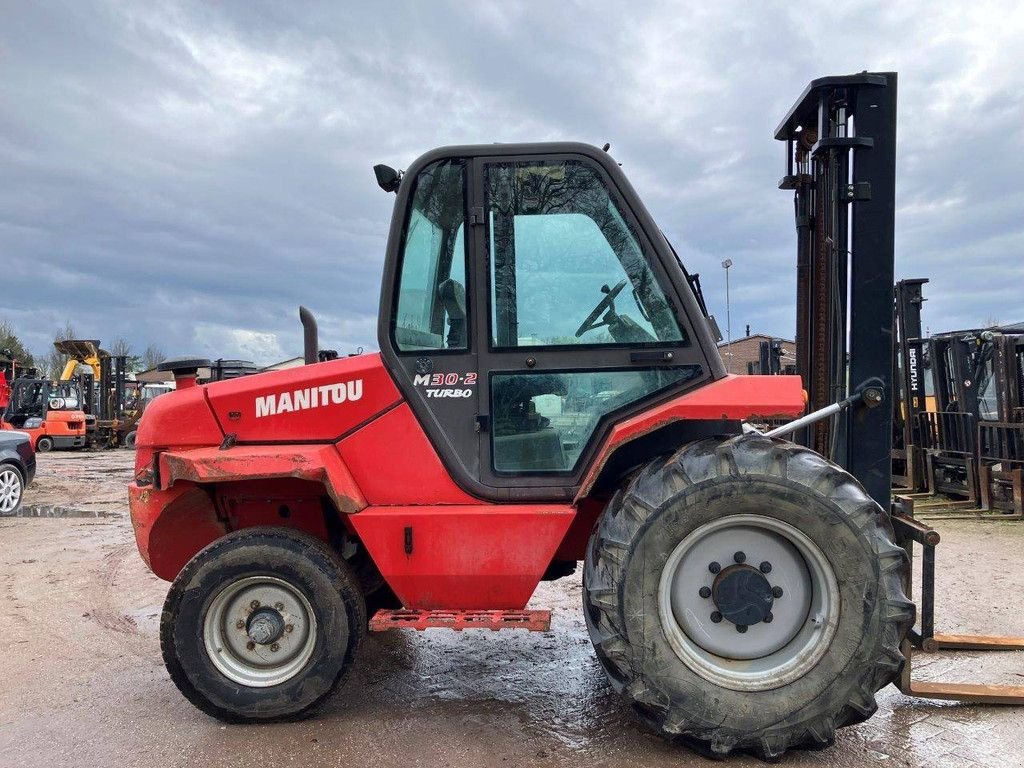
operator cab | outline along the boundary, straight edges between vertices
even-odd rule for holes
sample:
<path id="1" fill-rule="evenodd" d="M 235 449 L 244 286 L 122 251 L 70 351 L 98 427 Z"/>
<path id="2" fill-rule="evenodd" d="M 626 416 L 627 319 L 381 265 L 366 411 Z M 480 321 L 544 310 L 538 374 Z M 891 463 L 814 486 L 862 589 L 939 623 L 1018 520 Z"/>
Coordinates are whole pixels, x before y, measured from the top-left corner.
<path id="1" fill-rule="evenodd" d="M 613 422 L 724 373 L 703 306 L 678 260 L 618 166 L 606 152 L 580 143 L 453 147 L 436 150 L 418 159 L 404 175 L 387 175 L 400 180 L 388 247 L 379 328 L 380 347 L 399 386 L 450 472 L 464 488 L 485 498 L 527 498 L 561 488 L 567 495 L 578 486 L 588 452 L 596 449 Z"/>
<path id="2" fill-rule="evenodd" d="M 977 330 L 959 331 L 936 335 L 931 340 L 934 371 L 933 376 L 939 411 L 967 413 L 982 421 L 1017 422 L 1024 416 L 1024 323 Z"/>

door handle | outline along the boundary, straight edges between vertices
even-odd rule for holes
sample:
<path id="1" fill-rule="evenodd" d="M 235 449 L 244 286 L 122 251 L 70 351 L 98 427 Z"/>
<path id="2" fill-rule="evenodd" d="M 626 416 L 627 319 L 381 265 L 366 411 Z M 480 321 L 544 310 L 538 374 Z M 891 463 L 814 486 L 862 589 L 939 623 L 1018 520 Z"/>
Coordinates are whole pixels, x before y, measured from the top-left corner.
<path id="1" fill-rule="evenodd" d="M 646 362 L 669 363 L 673 361 L 675 355 L 670 351 L 635 351 L 630 353 L 630 361 L 635 363 Z"/>

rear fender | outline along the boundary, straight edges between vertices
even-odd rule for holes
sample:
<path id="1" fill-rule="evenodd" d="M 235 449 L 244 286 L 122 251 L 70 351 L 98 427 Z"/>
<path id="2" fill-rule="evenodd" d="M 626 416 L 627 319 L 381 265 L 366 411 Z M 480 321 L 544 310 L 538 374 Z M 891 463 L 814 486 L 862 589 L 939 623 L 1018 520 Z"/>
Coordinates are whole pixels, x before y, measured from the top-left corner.
<path id="1" fill-rule="evenodd" d="M 129 504 L 137 545 L 141 555 L 156 576 L 171 582 L 184 566 L 197 552 L 226 533 L 228 528 L 217 515 L 213 499 L 208 489 L 184 481 L 165 491 L 132 483 L 129 487 Z"/>
<path id="2" fill-rule="evenodd" d="M 238 446 L 222 451 L 213 447 L 161 452 L 157 456 L 158 486 L 131 484 L 129 490 L 131 516 L 140 554 L 157 576 L 170 582 L 196 553 L 231 530 L 244 527 L 274 525 L 302 530 L 325 540 L 328 536 L 323 497 L 328 497 L 336 510 L 343 513 L 357 512 L 367 504 L 333 445 L 303 446 Z M 341 514 L 342 521 L 347 523 L 347 514 Z"/>
<path id="3" fill-rule="evenodd" d="M 199 484 L 265 480 L 273 478 L 293 478 L 321 483 L 337 509 L 344 514 L 354 513 L 366 507 L 367 502 L 334 445 L 320 445 L 292 446 L 236 446 L 223 451 L 217 448 L 200 448 L 181 451 L 166 451 L 159 454 L 158 473 L 161 489 L 169 489 L 182 480 Z"/>

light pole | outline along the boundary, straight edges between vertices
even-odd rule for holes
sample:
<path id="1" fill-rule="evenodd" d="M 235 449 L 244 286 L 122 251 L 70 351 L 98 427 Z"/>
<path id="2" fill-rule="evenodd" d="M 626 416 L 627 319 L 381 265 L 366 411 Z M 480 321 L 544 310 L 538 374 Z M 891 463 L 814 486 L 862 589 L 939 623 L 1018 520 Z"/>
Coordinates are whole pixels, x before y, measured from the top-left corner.
<path id="1" fill-rule="evenodd" d="M 727 365 L 727 372 L 731 374 L 731 363 L 733 355 L 731 348 L 731 313 L 729 283 L 729 270 L 733 263 L 731 259 L 726 259 L 720 263 L 725 270 L 726 282 L 727 316 Z"/>

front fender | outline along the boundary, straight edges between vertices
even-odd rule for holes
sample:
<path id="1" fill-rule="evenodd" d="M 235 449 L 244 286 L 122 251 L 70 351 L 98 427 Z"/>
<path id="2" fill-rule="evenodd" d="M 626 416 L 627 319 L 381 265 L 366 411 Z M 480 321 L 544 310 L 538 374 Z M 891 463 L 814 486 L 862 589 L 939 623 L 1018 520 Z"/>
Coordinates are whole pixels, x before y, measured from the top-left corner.
<path id="1" fill-rule="evenodd" d="M 754 421 L 780 418 L 791 419 L 799 416 L 805 411 L 806 405 L 800 376 L 790 375 L 764 376 L 758 375 L 730 375 L 693 390 L 640 413 L 615 425 L 592 464 L 575 499 L 577 504 L 590 493 L 603 469 L 615 453 L 648 434 L 654 433 L 674 423 L 683 421 L 698 422 Z M 680 445 L 666 445 L 661 452 L 670 452 Z"/>

